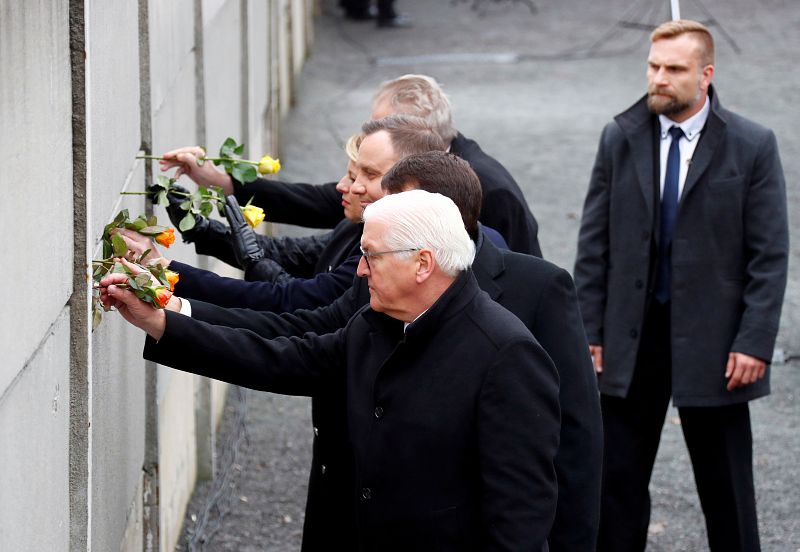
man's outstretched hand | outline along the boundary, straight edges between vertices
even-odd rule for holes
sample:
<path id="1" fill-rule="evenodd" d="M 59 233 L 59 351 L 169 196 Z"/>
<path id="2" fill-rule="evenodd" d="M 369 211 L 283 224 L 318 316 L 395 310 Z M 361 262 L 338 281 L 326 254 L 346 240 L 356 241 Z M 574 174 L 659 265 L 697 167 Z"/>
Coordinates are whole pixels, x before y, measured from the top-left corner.
<path id="1" fill-rule="evenodd" d="M 198 158 L 206 156 L 206 152 L 199 146 L 181 147 L 161 155 L 164 159 L 159 161 L 160 171 L 165 172 L 173 168 L 177 168 L 174 176 L 176 179 L 183 175 L 187 176 L 199 186 L 207 187 L 220 186 L 226 195 L 232 195 L 234 191 L 232 181 L 229 175 L 216 169 L 212 162 L 201 162 L 198 166 Z"/>
<path id="2" fill-rule="evenodd" d="M 133 325 L 143 330 L 154 339 L 159 340 L 163 335 L 166 324 L 166 316 L 163 310 L 155 308 L 151 305 L 141 300 L 131 291 L 119 286 L 128 282 L 128 275 L 118 273 L 106 275 L 100 282 L 100 299 L 106 309 L 114 308 L 120 312 L 124 319 Z M 173 304 L 171 310 L 175 310 L 177 304 Z"/>

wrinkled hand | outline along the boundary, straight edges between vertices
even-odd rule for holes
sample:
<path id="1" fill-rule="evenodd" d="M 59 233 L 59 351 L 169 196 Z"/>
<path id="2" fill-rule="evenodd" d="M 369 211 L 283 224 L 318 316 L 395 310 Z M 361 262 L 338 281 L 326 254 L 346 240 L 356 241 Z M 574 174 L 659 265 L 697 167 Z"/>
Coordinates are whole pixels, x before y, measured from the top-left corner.
<path id="1" fill-rule="evenodd" d="M 216 169 L 212 162 L 203 162 L 198 166 L 198 158 L 207 154 L 200 146 L 190 146 L 176 149 L 163 154 L 164 159 L 159 161 L 160 171 L 165 172 L 173 168 L 177 168 L 174 176 L 176 179 L 183 175 L 187 176 L 199 186 L 208 187 L 217 186 L 221 187 L 226 195 L 234 194 L 233 184 L 229 175 Z"/>
<path id="2" fill-rule="evenodd" d="M 726 368 L 725 376 L 728 380 L 727 389 L 729 391 L 751 384 L 764 377 L 766 370 L 766 363 L 758 358 L 738 352 L 730 352 Z"/>
<path id="3" fill-rule="evenodd" d="M 264 252 L 253 229 L 248 225 L 244 218 L 240 207 L 235 197 L 229 196 L 226 200 L 224 211 L 230 227 L 234 254 L 240 267 L 247 271 L 250 267 L 264 258 Z"/>
<path id="4" fill-rule="evenodd" d="M 157 261 L 165 267 L 169 266 L 169 260 L 163 257 L 151 238 L 129 229 L 122 228 L 112 229 L 111 233 L 120 235 L 126 243 L 129 251 L 128 256 L 128 260 L 139 258 L 148 248 L 150 251 L 141 261 L 142 264 L 148 264 L 153 261 Z"/>
<path id="5" fill-rule="evenodd" d="M 121 288 L 117 284 L 127 284 L 128 276 L 124 274 L 109 274 L 100 281 L 100 299 L 106 309 L 116 308 L 126 321 L 143 330 L 156 340 L 162 338 L 166 324 L 166 316 L 162 309 L 156 309 L 151 305 L 142 301 L 130 290 Z"/>
<path id="6" fill-rule="evenodd" d="M 589 348 L 596 374 L 601 375 L 603 372 L 603 347 L 599 345 L 590 345 Z"/>

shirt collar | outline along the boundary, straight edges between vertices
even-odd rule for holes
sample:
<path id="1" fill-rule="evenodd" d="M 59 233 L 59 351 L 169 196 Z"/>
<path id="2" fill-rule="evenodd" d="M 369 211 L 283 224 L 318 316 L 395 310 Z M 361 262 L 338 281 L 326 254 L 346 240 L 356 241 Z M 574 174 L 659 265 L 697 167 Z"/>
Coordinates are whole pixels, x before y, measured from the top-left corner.
<path id="1" fill-rule="evenodd" d="M 667 139 L 669 129 L 673 126 L 678 126 L 683 130 L 685 137 L 688 141 L 694 140 L 701 132 L 707 120 L 710 109 L 710 103 L 707 95 L 703 106 L 700 111 L 684 121 L 680 123 L 674 121 L 663 115 L 659 115 L 660 129 L 660 136 L 662 140 Z"/>

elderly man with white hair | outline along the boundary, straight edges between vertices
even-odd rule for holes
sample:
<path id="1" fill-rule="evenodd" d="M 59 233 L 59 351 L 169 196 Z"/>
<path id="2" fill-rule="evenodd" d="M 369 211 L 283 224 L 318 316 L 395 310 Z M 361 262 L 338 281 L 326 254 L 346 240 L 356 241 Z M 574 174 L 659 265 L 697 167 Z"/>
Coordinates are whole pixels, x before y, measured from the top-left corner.
<path id="1" fill-rule="evenodd" d="M 559 435 L 558 379 L 552 361 L 521 322 L 480 290 L 470 268 L 475 252 L 456 205 L 444 196 L 416 190 L 382 198 L 366 208 L 359 274 L 368 279 L 371 305 L 358 311 L 344 328 L 333 334 L 266 340 L 250 331 L 211 325 L 177 313 L 154 309 L 115 284 L 123 282 L 118 274 L 103 279 L 101 294 L 107 306 L 116 306 L 125 319 L 149 333 L 144 357 L 169 366 L 256 389 L 293 395 L 332 394 L 340 402 L 339 421 L 345 429 L 351 454 L 349 498 L 341 506 L 354 512 L 349 542 L 335 543 L 349 550 L 546 550 L 546 540 L 555 512 L 557 486 L 553 462 Z"/>

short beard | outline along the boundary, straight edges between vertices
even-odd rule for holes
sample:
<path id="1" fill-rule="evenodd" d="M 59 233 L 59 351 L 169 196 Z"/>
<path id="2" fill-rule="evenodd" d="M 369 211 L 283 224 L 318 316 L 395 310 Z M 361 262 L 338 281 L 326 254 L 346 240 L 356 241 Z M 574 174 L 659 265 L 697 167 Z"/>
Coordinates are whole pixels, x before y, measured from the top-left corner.
<path id="1" fill-rule="evenodd" d="M 701 96 L 702 92 L 698 90 L 696 96 L 690 100 L 680 100 L 674 97 L 664 100 L 662 96 L 657 96 L 655 91 L 648 91 L 647 105 L 650 112 L 657 115 L 669 116 L 681 113 L 689 109 L 697 103 Z"/>

